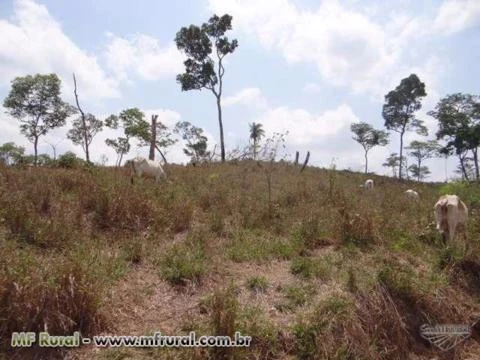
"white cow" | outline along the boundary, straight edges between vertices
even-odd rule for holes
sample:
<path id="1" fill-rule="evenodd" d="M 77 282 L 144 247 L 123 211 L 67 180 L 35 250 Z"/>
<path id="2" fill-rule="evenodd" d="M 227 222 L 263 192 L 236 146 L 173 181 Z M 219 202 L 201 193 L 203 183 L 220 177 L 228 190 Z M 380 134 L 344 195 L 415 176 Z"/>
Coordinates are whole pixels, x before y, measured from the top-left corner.
<path id="1" fill-rule="evenodd" d="M 409 189 L 405 191 L 405 195 L 410 198 L 415 199 L 413 200 L 419 201 L 420 199 L 418 192 L 415 191 L 411 189 Z"/>
<path id="2" fill-rule="evenodd" d="M 146 159 L 142 157 L 137 157 L 127 161 L 125 165 L 130 167 L 131 171 L 131 183 L 133 184 L 135 176 L 140 177 L 143 175 L 147 177 L 151 177 L 155 178 L 155 182 L 158 183 L 162 177 L 163 178 L 166 179 L 166 175 L 161 164 L 152 160 Z"/>
<path id="3" fill-rule="evenodd" d="M 365 181 L 364 188 L 368 190 L 372 190 L 374 186 L 374 183 L 372 179 L 369 179 Z"/>
<path id="4" fill-rule="evenodd" d="M 457 227 L 458 225 L 465 226 L 468 218 L 468 207 L 455 195 L 442 195 L 435 205 L 434 208 L 435 217 L 437 225 L 437 229 L 441 234 L 444 241 L 449 237 L 450 241 L 453 241 Z"/>

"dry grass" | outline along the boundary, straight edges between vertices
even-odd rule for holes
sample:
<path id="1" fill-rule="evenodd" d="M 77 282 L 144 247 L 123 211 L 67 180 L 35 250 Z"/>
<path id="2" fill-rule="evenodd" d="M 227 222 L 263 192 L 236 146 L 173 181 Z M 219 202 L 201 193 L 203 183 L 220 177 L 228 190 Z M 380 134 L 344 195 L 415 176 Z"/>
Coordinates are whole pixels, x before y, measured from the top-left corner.
<path id="1" fill-rule="evenodd" d="M 418 336 L 418 326 L 424 323 L 472 323 L 480 311 L 480 200 L 476 186 L 399 183 L 392 179 L 374 176 L 375 190 L 367 193 L 357 187 L 366 180 L 362 174 L 310 168 L 301 174 L 289 164 L 259 165 L 254 161 L 237 164 L 214 164 L 192 168 L 170 165 L 168 171 L 172 182 L 157 185 L 147 180 L 131 185 L 123 169 L 100 168 L 71 170 L 40 168 L 30 171 L 1 167 L 0 200 L 0 258 L 5 260 L 0 268 L 0 332 L 2 356 L 84 359 L 152 358 L 183 359 L 270 359 L 275 358 L 334 359 L 474 359 L 480 336 L 477 324 L 471 338 L 452 352 L 441 354 Z M 84 334 L 108 334 L 139 335 L 159 331 L 170 334 L 184 334 L 194 330 L 199 334 L 230 334 L 238 330 L 254 339 L 250 349 L 81 349 L 57 352 L 18 352 L 8 346 L 11 331 L 44 331 L 54 334 L 70 334 L 78 329 Z M 458 193 L 471 209 L 468 227 L 468 249 L 463 249 L 457 244 L 442 245 L 433 223 L 433 206 L 440 193 Z M 408 188 L 414 188 L 421 193 L 421 202 L 413 202 L 402 194 Z"/>

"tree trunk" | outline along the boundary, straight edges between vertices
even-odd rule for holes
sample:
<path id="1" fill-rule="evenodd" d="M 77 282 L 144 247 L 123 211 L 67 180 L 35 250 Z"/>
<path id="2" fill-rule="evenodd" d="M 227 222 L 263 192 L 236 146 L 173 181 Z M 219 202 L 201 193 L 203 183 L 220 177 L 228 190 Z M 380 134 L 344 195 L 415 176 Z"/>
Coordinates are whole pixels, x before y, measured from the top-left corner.
<path id="1" fill-rule="evenodd" d="M 474 148 L 472 151 L 473 153 L 473 157 L 475 169 L 475 174 L 477 182 L 479 179 L 480 181 L 479 161 L 478 163 L 478 148 Z"/>
<path id="2" fill-rule="evenodd" d="M 402 179 L 403 155 L 403 137 L 404 133 L 403 131 L 400 135 L 400 152 L 399 157 L 400 155 L 399 172 L 399 176 L 398 176 L 401 181 Z"/>
<path id="3" fill-rule="evenodd" d="M 120 155 L 119 160 L 117 166 L 118 167 L 122 166 L 121 165 L 124 153 L 122 152 Z"/>
<path id="4" fill-rule="evenodd" d="M 368 151 L 365 151 L 365 174 L 369 173 L 368 172 Z"/>
<path id="5" fill-rule="evenodd" d="M 300 172 L 304 172 L 303 171 L 307 165 L 309 160 L 310 154 L 310 152 L 308 151 L 303 165 L 300 171 Z"/>
<path id="6" fill-rule="evenodd" d="M 158 115 L 152 115 L 151 122 L 151 137 L 150 142 L 149 159 L 153 161 L 155 158 L 156 137 L 156 131 L 157 121 Z"/>
<path id="7" fill-rule="evenodd" d="M 157 145 L 155 143 L 155 147 L 160 154 L 165 164 L 169 164 L 168 163 L 163 153 Z"/>
<path id="8" fill-rule="evenodd" d="M 221 101 L 220 96 L 217 96 L 217 102 L 218 116 L 220 133 L 220 137 L 221 155 L 221 161 L 224 162 L 225 162 L 225 155 L 224 138 L 223 127 L 222 118 Z"/>
<path id="9" fill-rule="evenodd" d="M 295 166 L 298 165 L 299 157 L 299 151 L 296 151 L 295 162 Z"/>
<path id="10" fill-rule="evenodd" d="M 86 142 L 85 146 L 86 158 L 87 163 L 90 163 L 89 148 L 89 146 Z"/>
<path id="11" fill-rule="evenodd" d="M 464 162 L 464 158 L 459 154 L 459 157 L 461 169 L 464 177 L 466 181 L 469 181 L 469 179 L 466 171 Z"/>
<path id="12" fill-rule="evenodd" d="M 418 163 L 418 168 L 417 181 L 420 182 L 420 174 L 421 176 L 420 172 L 421 166 L 421 161 L 419 158 Z"/>
<path id="13" fill-rule="evenodd" d="M 38 152 L 38 136 L 35 136 L 34 141 L 34 166 L 37 166 Z"/>
<path id="14" fill-rule="evenodd" d="M 73 72 L 74 88 L 74 93 L 76 101 L 76 104 L 78 109 L 81 114 L 82 123 L 83 127 L 82 129 L 83 133 L 85 147 L 85 151 L 86 159 L 87 163 L 90 163 L 88 144 L 88 139 L 87 128 L 85 119 L 85 115 L 83 111 L 80 106 L 78 98 L 76 80 L 75 74 Z"/>
<path id="15" fill-rule="evenodd" d="M 256 151 L 257 147 L 256 138 L 254 138 L 253 141 L 254 142 L 253 147 L 253 155 L 255 161 L 256 159 Z"/>

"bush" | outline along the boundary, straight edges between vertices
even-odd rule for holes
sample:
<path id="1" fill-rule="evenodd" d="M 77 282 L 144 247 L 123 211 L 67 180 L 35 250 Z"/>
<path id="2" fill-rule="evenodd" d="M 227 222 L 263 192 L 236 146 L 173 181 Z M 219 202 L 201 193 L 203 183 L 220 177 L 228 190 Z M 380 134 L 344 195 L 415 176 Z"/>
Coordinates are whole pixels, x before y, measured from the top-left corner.
<path id="1" fill-rule="evenodd" d="M 462 181 L 458 181 L 444 184 L 439 190 L 439 195 L 454 194 L 460 197 L 461 200 L 469 206 L 475 206 L 480 205 L 480 183 L 470 183 Z"/>
<path id="2" fill-rule="evenodd" d="M 165 280 L 169 282 L 173 285 L 185 285 L 188 281 L 192 281 L 198 283 L 205 272 L 205 256 L 202 247 L 198 244 L 175 244 L 166 251 L 160 262 L 160 267 L 161 273 Z"/>
<path id="3" fill-rule="evenodd" d="M 84 161 L 76 156 L 76 154 L 72 152 L 69 151 L 65 153 L 61 155 L 60 155 L 57 162 L 59 167 L 72 169 L 73 168 L 77 168 L 83 165 Z"/>

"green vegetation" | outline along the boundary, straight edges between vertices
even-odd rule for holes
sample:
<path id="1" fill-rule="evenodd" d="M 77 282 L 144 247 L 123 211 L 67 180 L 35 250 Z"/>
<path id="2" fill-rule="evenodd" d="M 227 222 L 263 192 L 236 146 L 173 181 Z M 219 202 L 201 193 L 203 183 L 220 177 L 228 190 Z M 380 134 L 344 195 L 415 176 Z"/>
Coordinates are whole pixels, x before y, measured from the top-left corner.
<path id="1" fill-rule="evenodd" d="M 290 165 L 271 164 L 271 197 L 273 216 L 268 216 L 267 186 L 264 169 L 255 162 L 244 161 L 237 165 L 217 163 L 194 167 L 168 166 L 171 180 L 159 186 L 147 179 L 131 186 L 127 169 L 73 167 L 1 168 L 0 199 L 0 257 L 5 260 L 0 270 L 1 307 L 1 338 L 18 329 L 41 331 L 45 323 L 58 334 L 69 334 L 76 329 L 91 334 L 107 331 L 113 322 L 120 328 L 135 326 L 126 318 L 120 321 L 111 312 L 110 293 L 115 292 L 122 308 L 131 306 L 137 309 L 140 322 L 149 323 L 141 309 L 162 306 L 154 321 L 167 321 L 172 334 L 186 334 L 193 330 L 203 334 L 230 334 L 238 329 L 254 338 L 251 349 L 233 348 L 225 352 L 209 349 L 137 349 L 103 352 L 101 357 L 130 356 L 136 358 L 162 357 L 177 359 L 257 356 L 263 358 L 295 356 L 301 358 L 403 358 L 413 351 L 420 356 L 431 356 L 433 350 L 419 346 L 415 337 L 420 322 L 430 320 L 461 323 L 480 309 L 477 301 L 480 291 L 476 269 L 480 267 L 480 237 L 474 230 L 479 226 L 475 186 L 458 183 L 443 185 L 420 185 L 421 201 L 414 204 L 403 196 L 403 186 L 380 177 L 373 194 L 357 191 L 363 175 L 311 168 L 300 174 Z M 434 227 L 432 205 L 444 191 L 458 191 L 471 209 L 468 251 L 459 251 L 460 247 L 442 243 Z M 5 352 L 9 346 L 5 342 L 0 345 Z M 385 356 L 384 348 L 394 355 Z"/>

